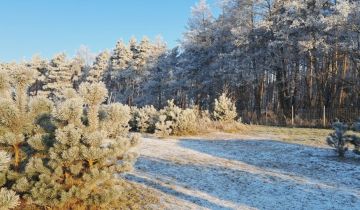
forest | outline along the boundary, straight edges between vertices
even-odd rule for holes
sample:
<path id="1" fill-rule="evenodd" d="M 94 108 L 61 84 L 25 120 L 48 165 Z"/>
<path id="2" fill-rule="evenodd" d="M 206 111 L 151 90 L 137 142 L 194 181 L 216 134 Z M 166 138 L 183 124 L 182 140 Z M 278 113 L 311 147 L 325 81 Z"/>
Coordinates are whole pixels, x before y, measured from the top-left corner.
<path id="1" fill-rule="evenodd" d="M 360 107 L 360 0 L 222 0 L 217 3 L 221 13 L 215 16 L 206 0 L 199 0 L 191 9 L 191 16 L 179 44 L 171 49 L 161 37 L 152 40 L 145 36 L 140 41 L 133 37 L 127 42 L 120 39 L 111 50 L 105 50 L 94 56 L 84 48 L 73 57 L 61 52 L 49 59 L 36 55 L 29 61 L 0 63 L 0 209 L 61 209 L 82 210 L 105 209 L 197 209 L 287 209 L 295 207 L 309 209 L 357 209 L 360 205 L 359 157 L 360 151 Z M 334 129 L 294 128 L 294 120 L 307 121 L 296 114 L 314 111 L 324 120 L 323 127 Z M 345 124 L 334 115 L 327 116 L 325 110 L 352 110 L 344 118 Z M 263 126 L 269 121 L 288 127 Z M 319 127 L 309 120 L 307 127 Z"/>
<path id="2" fill-rule="evenodd" d="M 360 45 L 360 9 L 358 1 L 315 0 L 311 1 L 235 0 L 221 1 L 221 14 L 217 17 L 213 16 L 209 7 L 205 1 L 201 1 L 192 8 L 192 13 L 180 44 L 173 49 L 169 49 L 161 38 L 152 41 L 145 37 L 138 42 L 134 37 L 127 44 L 122 41 L 117 42 L 113 50 L 100 53 L 92 64 L 84 53 L 69 59 L 63 52 L 48 60 L 36 57 L 24 64 L 37 70 L 40 76 L 30 90 L 32 95 L 45 94 L 52 98 L 57 97 L 57 92 L 66 87 L 77 88 L 82 81 L 104 81 L 111 95 L 108 100 L 125 103 L 131 106 L 153 105 L 157 108 L 165 107 L 167 100 L 173 99 L 178 106 L 185 108 L 196 105 L 202 110 L 214 108 L 214 99 L 225 92 L 235 102 L 239 113 L 246 111 L 254 113 L 260 119 L 262 110 L 269 109 L 289 119 L 292 109 L 320 109 L 324 106 L 329 109 L 344 108 L 352 108 L 357 109 L 360 105 L 359 93 Z M 19 64 L 12 63 L 2 63 L 1 68 L 10 69 Z"/>

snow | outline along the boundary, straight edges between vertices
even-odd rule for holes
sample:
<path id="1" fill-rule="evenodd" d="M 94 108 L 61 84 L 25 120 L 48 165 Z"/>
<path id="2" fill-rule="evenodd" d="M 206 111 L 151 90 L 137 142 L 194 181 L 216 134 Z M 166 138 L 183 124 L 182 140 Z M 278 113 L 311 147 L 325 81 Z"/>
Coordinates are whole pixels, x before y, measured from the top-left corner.
<path id="1" fill-rule="evenodd" d="M 224 134 L 223 138 L 198 138 L 168 139 L 144 138 L 140 147 L 141 155 L 135 166 L 135 171 L 127 175 L 127 179 L 152 188 L 161 194 L 161 205 L 167 209 L 360 209 L 360 162 L 359 158 L 348 153 L 348 158 L 340 161 L 330 148 L 319 148 L 265 139 L 259 139 L 242 136 L 234 136 L 230 138 Z"/>

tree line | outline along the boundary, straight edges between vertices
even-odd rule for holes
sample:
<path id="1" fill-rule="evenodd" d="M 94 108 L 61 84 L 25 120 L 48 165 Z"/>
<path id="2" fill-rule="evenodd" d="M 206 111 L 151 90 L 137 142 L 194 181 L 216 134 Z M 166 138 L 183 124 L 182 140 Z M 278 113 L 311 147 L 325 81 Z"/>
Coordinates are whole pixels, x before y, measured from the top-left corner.
<path id="1" fill-rule="evenodd" d="M 63 90 L 67 88 L 77 88 L 82 81 L 93 82 L 104 81 L 109 91 L 108 101 L 120 102 L 133 106 L 154 105 L 157 109 L 166 106 L 167 100 L 174 99 L 175 104 L 182 108 L 186 108 L 195 105 L 204 110 L 214 110 L 214 100 L 224 92 L 235 102 L 239 113 L 245 110 L 255 113 L 259 119 L 262 115 L 261 110 L 266 108 L 281 113 L 283 118 L 290 117 L 291 109 L 310 109 L 324 106 L 328 108 L 360 107 L 360 2 L 354 0 L 220 0 L 221 13 L 215 18 L 205 0 L 200 0 L 192 9 L 192 13 L 179 46 L 169 49 L 161 39 L 152 41 L 145 37 L 138 42 L 134 37 L 127 43 L 119 41 L 111 52 L 107 51 L 101 52 L 90 66 L 79 56 L 69 59 L 62 53 L 49 60 L 36 57 L 25 65 L 37 70 L 40 76 L 30 90 L 33 95 L 44 94 L 55 100 L 61 99 Z M 2 63 L 1 68 L 13 68 L 19 64 Z"/>

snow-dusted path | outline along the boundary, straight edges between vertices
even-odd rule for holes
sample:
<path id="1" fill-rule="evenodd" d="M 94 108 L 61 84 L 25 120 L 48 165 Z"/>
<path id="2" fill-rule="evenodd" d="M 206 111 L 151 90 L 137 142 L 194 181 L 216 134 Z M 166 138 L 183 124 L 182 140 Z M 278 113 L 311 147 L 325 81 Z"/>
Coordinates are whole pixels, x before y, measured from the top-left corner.
<path id="1" fill-rule="evenodd" d="M 343 161 L 338 160 L 334 155 L 333 151 L 327 148 L 316 148 L 276 141 L 237 137 L 227 139 L 198 139 L 194 138 L 173 140 L 167 140 L 144 138 L 140 149 L 141 155 L 135 166 L 136 170 L 127 176 L 128 179 L 143 184 L 160 192 L 162 208 L 173 209 L 360 209 L 360 161 L 353 156 Z"/>

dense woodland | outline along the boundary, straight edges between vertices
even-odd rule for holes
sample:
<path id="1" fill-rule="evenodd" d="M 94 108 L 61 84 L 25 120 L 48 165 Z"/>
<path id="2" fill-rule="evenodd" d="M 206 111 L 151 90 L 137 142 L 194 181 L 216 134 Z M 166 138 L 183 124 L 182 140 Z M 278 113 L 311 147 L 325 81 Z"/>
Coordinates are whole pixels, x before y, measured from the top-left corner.
<path id="1" fill-rule="evenodd" d="M 77 89 L 81 82 L 91 82 L 104 81 L 109 91 L 108 101 L 124 103 L 133 106 L 153 105 L 157 108 L 164 108 L 168 99 L 174 99 L 178 107 L 185 108 L 195 105 L 204 110 L 214 108 L 214 99 L 225 92 L 235 102 L 239 113 L 245 110 L 255 113 L 260 117 L 262 109 L 275 110 L 289 116 L 292 105 L 297 109 L 321 108 L 360 107 L 360 2 L 355 0 L 224 0 L 220 2 L 221 14 L 215 18 L 205 0 L 200 0 L 192 9 L 192 14 L 179 46 L 170 50 L 160 38 L 152 41 L 145 37 L 138 42 L 134 37 L 127 44 L 120 40 L 111 52 L 107 51 L 102 52 L 90 63 L 85 54 L 80 54 L 74 58 L 68 58 L 63 52 L 48 60 L 37 57 L 24 64 L 36 70 L 40 76 L 30 90 L 32 95 L 45 95 L 55 100 L 61 99 L 63 90 L 68 87 Z M 10 69 L 20 64 L 2 63 L 1 68 Z"/>

